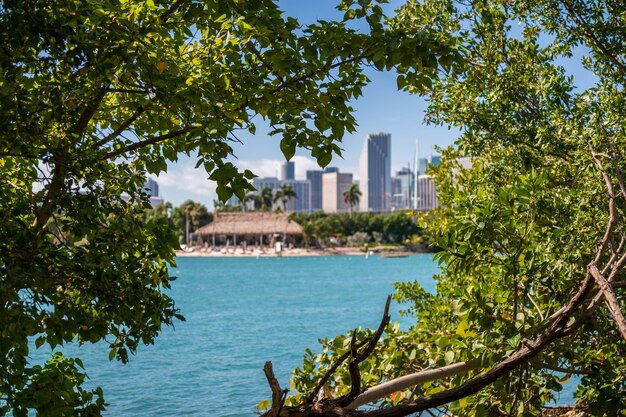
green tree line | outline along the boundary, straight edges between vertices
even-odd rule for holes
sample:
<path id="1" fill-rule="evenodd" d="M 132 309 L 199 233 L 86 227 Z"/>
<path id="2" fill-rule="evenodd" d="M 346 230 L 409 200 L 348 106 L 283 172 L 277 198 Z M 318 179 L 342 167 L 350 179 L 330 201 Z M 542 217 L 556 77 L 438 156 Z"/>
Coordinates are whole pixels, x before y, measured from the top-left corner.
<path id="1" fill-rule="evenodd" d="M 290 219 L 301 225 L 303 229 L 303 237 L 305 244 L 324 245 L 330 244 L 332 238 L 342 245 L 359 246 L 366 244 L 401 244 L 414 242 L 423 233 L 419 227 L 412 211 L 399 211 L 394 213 L 384 214 L 377 214 L 361 212 L 332 214 L 323 212 L 307 213 L 295 213 L 290 215 Z"/>

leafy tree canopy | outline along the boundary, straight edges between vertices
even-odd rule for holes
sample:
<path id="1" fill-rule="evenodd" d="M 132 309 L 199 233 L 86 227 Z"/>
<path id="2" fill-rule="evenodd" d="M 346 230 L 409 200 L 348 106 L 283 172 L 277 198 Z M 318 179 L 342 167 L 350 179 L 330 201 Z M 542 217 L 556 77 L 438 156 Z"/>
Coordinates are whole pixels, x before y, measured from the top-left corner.
<path id="1" fill-rule="evenodd" d="M 179 314 L 173 302 L 162 290 L 168 288 L 173 278 L 168 273 L 176 243 L 162 216 L 143 220 L 148 198 L 142 191 L 147 173 L 159 174 L 182 153 L 192 156 L 214 182 L 222 201 L 234 194 L 243 199 L 253 172 L 240 172 L 227 160 L 237 130 L 255 131 L 255 120 L 263 119 L 271 126 L 287 159 L 293 157 L 296 147 L 306 147 L 323 167 L 339 152 L 344 131 L 354 132 L 355 123 L 349 101 L 358 97 L 368 80 L 362 72 L 365 65 L 397 70 L 405 82 L 426 83 L 440 64 L 448 65 L 458 56 L 455 39 L 415 25 L 389 28 L 378 3 L 343 0 L 338 7 L 345 12 L 345 20 L 301 26 L 295 19 L 284 17 L 273 0 L 142 0 L 4 1 L 0 6 L 0 213 L 0 412 L 26 416 L 29 409 L 43 415 L 98 415 L 104 407 L 102 391 L 84 391 L 81 361 L 56 354 L 45 364 L 30 364 L 29 350 L 45 345 L 94 343 L 106 339 L 113 357 L 125 362 L 141 343 L 153 343 L 163 325 L 170 325 Z M 356 31 L 348 27 L 355 18 L 364 21 L 368 30 Z"/>
<path id="2" fill-rule="evenodd" d="M 359 329 L 323 342 L 321 353 L 306 352 L 302 368 L 296 369 L 291 384 L 300 394 L 288 399 L 283 407 L 269 366 L 265 368 L 274 396 L 268 415 L 404 416 L 439 407 L 453 416 L 535 416 L 543 413 L 573 375 L 580 381 L 576 393 L 578 406 L 594 417 L 623 415 L 626 390 L 626 320 L 623 313 L 626 264 L 625 101 L 626 65 L 623 10 L 614 1 L 535 0 L 451 2 L 437 0 L 407 3 L 393 24 L 430 25 L 463 38 L 467 62 L 429 86 L 408 84 L 408 90 L 430 94 L 429 121 L 457 126 L 461 131 L 457 151 L 447 151 L 440 167 L 434 171 L 439 187 L 440 210 L 422 219 L 434 243 L 443 250 L 436 255 L 442 267 L 436 294 L 428 294 L 416 283 L 399 283 L 395 297 L 416 320 L 412 327 L 403 331 L 388 322 L 387 310 L 377 331 Z M 472 167 L 466 170 L 453 161 L 460 155 L 472 157 Z M 584 78 L 574 78 L 569 71 L 573 61 Z M 374 402 L 380 407 L 361 407 Z"/>

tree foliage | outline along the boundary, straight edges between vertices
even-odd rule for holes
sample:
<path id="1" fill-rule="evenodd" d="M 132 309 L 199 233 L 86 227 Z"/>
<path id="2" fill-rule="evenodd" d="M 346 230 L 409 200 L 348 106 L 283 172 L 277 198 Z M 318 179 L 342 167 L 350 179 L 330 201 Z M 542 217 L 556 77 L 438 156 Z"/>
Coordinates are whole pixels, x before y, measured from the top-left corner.
<path id="1" fill-rule="evenodd" d="M 624 415 L 626 392 L 626 320 L 623 313 L 626 264 L 626 208 L 624 108 L 625 45 L 622 8 L 613 2 L 560 0 L 451 2 L 437 0 L 408 3 L 395 19 L 395 25 L 426 25 L 464 38 L 465 64 L 441 75 L 432 86 L 406 84 L 410 91 L 429 94 L 428 121 L 457 126 L 461 132 L 456 151 L 445 151 L 442 165 L 433 171 L 439 188 L 440 209 L 423 219 L 432 242 L 442 249 L 436 256 L 442 267 L 436 294 L 426 293 L 417 282 L 397 284 L 396 300 L 405 304 L 406 313 L 415 318 L 415 325 L 403 331 L 383 317 L 384 338 L 370 330 L 358 330 L 323 341 L 321 353 L 306 352 L 302 367 L 295 370 L 291 384 L 298 392 L 283 408 L 271 407 L 268 415 L 403 416 L 442 406 L 451 415 L 478 416 L 537 416 L 552 402 L 572 375 L 578 377 L 577 405 L 592 416 Z M 472 157 L 472 167 L 466 170 L 454 161 L 460 155 Z M 377 407 L 358 409 L 363 405 L 376 402 Z"/>
<path id="2" fill-rule="evenodd" d="M 359 204 L 360 198 L 362 194 L 359 188 L 358 184 L 352 184 L 343 194 L 345 203 L 349 205 L 350 212 L 350 216 L 352 216 L 353 208 Z"/>
<path id="3" fill-rule="evenodd" d="M 331 237 L 339 238 L 343 243 L 349 237 L 359 233 L 364 233 L 369 241 L 373 240 L 375 236 L 380 236 L 379 243 L 402 244 L 408 237 L 422 233 L 414 217 L 414 213 L 410 211 L 399 211 L 394 213 L 382 214 L 375 214 L 363 212 L 350 214 L 346 213 L 331 214 L 322 212 L 309 213 L 293 213 L 290 218 L 302 226 L 306 238 L 313 238 L 321 245 L 326 245 Z"/>
<path id="4" fill-rule="evenodd" d="M 290 184 L 283 184 L 280 188 L 275 191 L 273 198 L 273 202 L 275 203 L 279 201 L 281 202 L 281 207 L 280 207 L 283 211 L 287 211 L 287 205 L 290 200 L 298 198 L 297 193 L 295 192 Z"/>
<path id="5" fill-rule="evenodd" d="M 188 199 L 179 206 L 172 209 L 170 216 L 172 222 L 176 230 L 178 239 L 181 243 L 185 243 L 187 230 L 187 219 L 189 222 L 189 234 L 193 233 L 199 228 L 210 223 L 213 219 L 213 214 L 209 212 L 206 207 L 202 204 Z"/>
<path id="6" fill-rule="evenodd" d="M 398 70 L 406 80 L 434 75 L 438 57 L 443 60 L 457 57 L 454 39 L 431 32 L 387 28 L 378 3 L 342 1 L 345 20 L 301 26 L 295 19 L 283 16 L 274 1 L 94 0 L 4 1 L 0 6 L 0 213 L 0 412 L 27 416 L 28 410 L 51 415 L 98 415 L 104 406 L 101 390 L 85 391 L 80 387 L 84 377 L 80 361 L 56 354 L 45 364 L 30 363 L 29 352 L 35 348 L 74 342 L 80 345 L 106 340 L 112 357 L 125 362 L 141 343 L 153 343 L 163 325 L 169 325 L 180 316 L 173 300 L 163 292 L 173 282 L 167 267 L 173 264 L 175 243 L 165 218 L 143 219 L 149 198 L 142 191 L 147 173 L 159 174 L 182 153 L 193 157 L 217 185 L 217 194 L 224 201 L 234 193 L 242 200 L 254 174 L 249 171 L 240 172 L 228 159 L 237 130 L 255 131 L 255 121 L 263 118 L 280 140 L 280 148 L 289 160 L 297 147 L 306 147 L 323 167 L 338 153 L 344 132 L 356 130 L 349 101 L 358 97 L 368 81 L 362 70 L 365 65 Z M 349 28 L 354 19 L 364 22 L 360 31 Z"/>

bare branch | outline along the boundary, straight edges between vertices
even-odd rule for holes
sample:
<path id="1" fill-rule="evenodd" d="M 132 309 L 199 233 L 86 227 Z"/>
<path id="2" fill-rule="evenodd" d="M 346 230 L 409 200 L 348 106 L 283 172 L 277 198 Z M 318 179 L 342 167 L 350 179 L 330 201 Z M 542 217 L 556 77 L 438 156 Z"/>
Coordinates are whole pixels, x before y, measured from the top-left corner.
<path id="1" fill-rule="evenodd" d="M 417 385 L 445 378 L 478 369 L 480 369 L 482 364 L 480 359 L 473 359 L 473 360 L 461 362 L 434 369 L 428 369 L 394 379 L 380 384 L 372 388 L 368 389 L 353 400 L 345 409 L 355 409 L 362 405 L 372 402 L 385 397 L 395 392 Z"/>
<path id="2" fill-rule="evenodd" d="M 273 372 L 273 369 L 271 361 L 267 361 L 265 364 L 263 369 L 271 390 L 272 392 L 272 404 L 269 412 L 265 414 L 269 417 L 277 417 L 280 413 L 281 410 L 284 403 L 285 395 L 287 390 L 282 390 Z"/>
<path id="3" fill-rule="evenodd" d="M 358 350 L 356 344 L 356 336 L 357 332 L 356 329 L 353 333 L 350 348 L 350 353 L 351 359 L 349 363 L 349 371 L 351 379 L 351 389 L 348 398 L 353 398 L 360 394 L 361 390 L 361 380 L 359 368 L 358 355 Z"/>
<path id="4" fill-rule="evenodd" d="M 312 404 L 319 392 L 326 383 L 342 363 L 352 355 L 352 349 L 354 348 L 359 349 L 367 343 L 369 344 L 361 355 L 367 352 L 369 352 L 364 358 L 359 360 L 356 364 L 360 363 L 371 354 L 371 352 L 382 335 L 383 332 L 390 319 L 388 314 L 391 300 L 391 295 L 389 295 L 387 299 L 382 319 L 376 332 L 369 341 L 364 341 L 354 344 L 354 333 L 353 336 L 353 341 L 351 345 L 351 349 L 339 357 L 318 382 L 316 386 L 306 399 L 305 404 Z M 371 350 L 369 346 L 369 345 L 371 345 Z"/>
<path id="5" fill-rule="evenodd" d="M 605 277 L 601 274 L 596 265 L 592 263 L 589 268 L 591 274 L 600 288 L 601 291 L 606 301 L 609 310 L 614 319 L 623 338 L 626 340 L 626 320 L 620 307 L 615 292 Z"/>
<path id="6" fill-rule="evenodd" d="M 93 117 L 103 99 L 107 92 L 107 88 L 102 88 L 97 93 L 92 102 L 83 112 L 78 120 L 76 125 L 73 130 L 77 135 L 82 136 L 89 122 Z"/>
<path id="7" fill-rule="evenodd" d="M 596 152 L 592 142 L 589 140 L 588 145 L 591 151 L 592 157 L 599 169 L 605 181 L 605 183 L 609 196 L 609 220 L 603 237 L 600 243 L 600 246 L 596 254 L 594 261 L 596 264 L 603 257 L 610 238 L 613 232 L 617 219 L 614 188 L 611 180 Z"/>

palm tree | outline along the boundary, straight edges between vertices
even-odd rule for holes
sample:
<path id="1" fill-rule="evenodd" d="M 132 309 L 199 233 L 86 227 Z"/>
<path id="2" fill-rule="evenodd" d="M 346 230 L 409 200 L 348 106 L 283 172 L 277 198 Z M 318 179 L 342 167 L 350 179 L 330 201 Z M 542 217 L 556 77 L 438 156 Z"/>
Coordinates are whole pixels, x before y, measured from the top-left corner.
<path id="1" fill-rule="evenodd" d="M 261 204 L 260 209 L 263 211 L 271 211 L 273 200 L 273 194 L 272 189 L 268 187 L 265 187 L 261 189 L 260 194 L 260 202 Z"/>
<path id="2" fill-rule="evenodd" d="M 280 200 L 282 204 L 283 211 L 286 211 L 286 207 L 289 200 L 298 198 L 296 193 L 289 184 L 283 184 L 276 192 L 274 195 L 273 201 L 276 202 Z"/>
<path id="3" fill-rule="evenodd" d="M 353 208 L 359 204 L 360 198 L 362 194 L 357 184 L 352 184 L 349 189 L 345 191 L 343 195 L 345 203 L 349 205 L 350 209 L 349 208 L 350 218 L 352 218 Z"/>
<path id="4" fill-rule="evenodd" d="M 251 210 L 255 211 L 260 209 L 262 206 L 262 199 L 260 195 L 256 193 L 248 193 L 245 197 L 243 201 L 243 205 L 244 211 L 248 208 L 248 203 L 252 203 L 251 206 Z"/>

